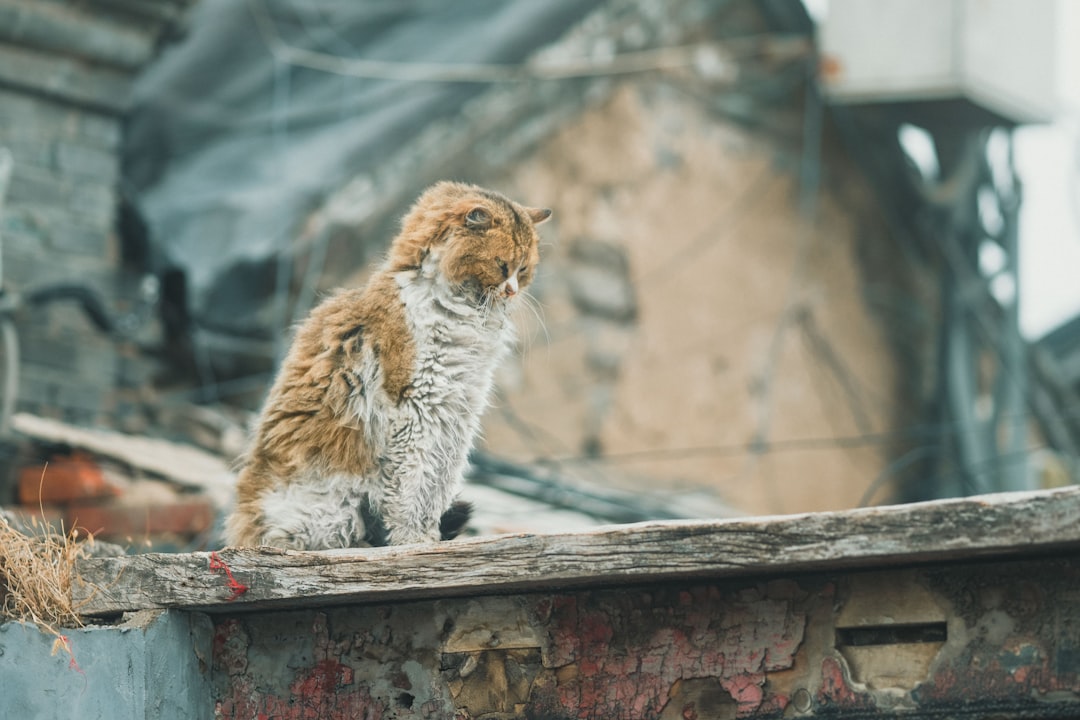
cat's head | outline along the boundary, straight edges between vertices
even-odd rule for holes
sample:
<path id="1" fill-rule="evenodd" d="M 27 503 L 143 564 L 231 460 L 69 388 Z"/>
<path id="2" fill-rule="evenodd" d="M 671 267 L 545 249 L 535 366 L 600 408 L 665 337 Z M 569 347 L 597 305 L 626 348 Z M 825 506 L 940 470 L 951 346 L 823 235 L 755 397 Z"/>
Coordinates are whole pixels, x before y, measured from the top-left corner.
<path id="1" fill-rule="evenodd" d="M 403 221 L 403 228 L 391 251 L 391 265 L 400 268 L 434 266 L 450 285 L 471 290 L 479 298 L 491 299 L 510 298 L 527 288 L 533 278 L 539 260 L 538 237 L 535 227 L 550 218 L 551 210 L 522 206 L 495 192 L 463 183 L 441 182 L 431 187 L 419 198 Z"/>

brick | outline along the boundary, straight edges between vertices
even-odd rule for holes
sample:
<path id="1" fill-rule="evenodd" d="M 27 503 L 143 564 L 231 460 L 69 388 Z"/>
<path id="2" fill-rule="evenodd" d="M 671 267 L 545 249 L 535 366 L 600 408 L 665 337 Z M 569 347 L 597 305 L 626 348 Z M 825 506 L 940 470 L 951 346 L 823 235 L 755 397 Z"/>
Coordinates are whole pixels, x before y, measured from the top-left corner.
<path id="1" fill-rule="evenodd" d="M 7 200 L 13 206 L 56 208 L 62 208 L 70 201 L 72 182 L 47 169 L 51 161 L 48 148 L 31 148 L 24 145 L 21 149 L 21 156 L 16 156 L 14 169 L 8 191 Z"/>
<path id="2" fill-rule="evenodd" d="M 21 345 L 22 361 L 27 364 L 65 373 L 74 373 L 78 366 L 78 354 L 71 352 L 71 341 L 60 339 L 38 332 L 29 331 L 23 334 Z M 57 381 L 63 381 L 64 377 L 57 377 Z"/>
<path id="3" fill-rule="evenodd" d="M 82 144 L 108 151 L 114 151 L 119 148 L 121 136 L 118 118 L 91 113 L 40 97 L 0 89 L 0 139 L 20 141 L 25 139 L 56 138 L 76 140 Z"/>
<path id="4" fill-rule="evenodd" d="M 116 179 L 119 173 L 119 164 L 118 159 L 114 153 L 83 144 L 59 141 L 54 143 L 53 150 L 53 158 L 54 166 L 62 172 L 77 176 L 84 176 L 95 179 L 99 185 L 109 185 Z"/>
<path id="5" fill-rule="evenodd" d="M 116 501 L 92 504 L 81 503 L 70 506 L 67 512 L 68 525 L 93 533 L 95 537 L 118 539 L 139 538 L 162 535 L 196 535 L 211 529 L 215 518 L 214 508 L 207 498 L 195 498 L 172 502 L 159 502 L 130 505 Z"/>
<path id="6" fill-rule="evenodd" d="M 45 502 L 60 503 L 89 498 L 99 498 L 117 494 L 116 490 L 106 482 L 100 467 L 90 456 L 77 452 L 67 456 L 54 456 L 48 463 L 38 464 L 22 468 L 19 473 L 19 501 L 25 505 L 33 507 Z"/>
<path id="7" fill-rule="evenodd" d="M 10 211 L 23 216 L 17 221 L 22 227 L 23 231 L 32 233 L 47 251 L 65 250 L 60 256 L 51 253 L 60 263 L 65 261 L 74 266 L 85 259 L 115 257 L 115 241 L 112 236 L 113 216 L 111 207 L 99 206 L 93 214 L 75 214 L 73 206 L 76 202 L 73 197 L 61 197 L 65 191 L 59 186 L 43 187 L 38 199 L 48 193 L 54 196 L 42 202 L 25 200 L 11 206 Z M 44 284 L 36 276 L 34 284 Z M 69 270 L 65 275 L 70 280 L 72 274 Z M 46 264 L 41 270 L 50 270 Z"/>
<path id="8" fill-rule="evenodd" d="M 11 150 L 14 161 L 13 172 L 8 200 L 16 205 L 20 203 L 65 206 L 72 203 L 79 194 L 88 192 L 95 196 L 95 203 L 111 210 L 116 201 L 115 184 L 119 175 L 119 162 L 112 153 L 88 145 L 59 141 L 44 137 L 19 141 L 10 140 L 0 129 L 0 142 Z"/>
<path id="9" fill-rule="evenodd" d="M 57 379 L 51 374 L 31 372 L 40 369 L 31 367 L 23 370 L 20 375 L 19 409 L 49 416 L 61 414 L 66 417 L 93 418 L 108 409 L 113 391 L 111 378 L 102 378 L 88 379 L 70 375 L 67 379 Z"/>
<path id="10" fill-rule="evenodd" d="M 77 127 L 78 136 L 95 146 L 114 151 L 119 150 L 121 141 L 121 128 L 119 120 L 112 117 L 83 112 L 77 113 L 79 120 Z"/>
<path id="11" fill-rule="evenodd" d="M 153 53 L 154 33 L 134 27 L 127 27 L 98 8 L 75 3 L 2 3 L 0 7 L 0 39 L 13 44 L 29 46 L 55 55 L 72 55 L 87 59 L 94 63 L 110 65 L 134 70 L 147 61 Z"/>
<path id="12" fill-rule="evenodd" d="M 87 65 L 74 59 L 37 52 L 0 43 L 0 80 L 11 86 L 27 88 L 35 92 L 44 93 L 61 100 L 84 106 L 89 106 L 102 113 L 119 117 L 126 111 L 129 99 L 130 75 L 107 68 Z"/>

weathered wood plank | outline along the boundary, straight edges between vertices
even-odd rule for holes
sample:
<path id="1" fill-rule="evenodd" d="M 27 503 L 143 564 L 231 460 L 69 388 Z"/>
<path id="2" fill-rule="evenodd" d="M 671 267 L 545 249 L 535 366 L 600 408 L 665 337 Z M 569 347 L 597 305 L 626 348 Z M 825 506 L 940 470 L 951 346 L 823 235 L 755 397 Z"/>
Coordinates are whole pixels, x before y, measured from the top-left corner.
<path id="1" fill-rule="evenodd" d="M 947 501 L 849 511 L 721 521 L 675 521 L 613 526 L 572 534 L 495 536 L 455 542 L 387 548 L 315 552 L 296 552 L 267 549 L 223 550 L 217 556 L 247 590 L 237 596 L 224 571 L 211 569 L 212 553 L 154 554 L 83 561 L 78 568 L 83 582 L 73 591 L 79 608 L 85 615 L 107 615 L 129 610 L 168 607 L 224 612 L 279 607 L 296 608 L 348 603 L 606 586 L 683 579 L 713 579 L 816 570 L 903 565 L 1080 550 L 1080 486 L 1051 491 L 1003 494 Z"/>

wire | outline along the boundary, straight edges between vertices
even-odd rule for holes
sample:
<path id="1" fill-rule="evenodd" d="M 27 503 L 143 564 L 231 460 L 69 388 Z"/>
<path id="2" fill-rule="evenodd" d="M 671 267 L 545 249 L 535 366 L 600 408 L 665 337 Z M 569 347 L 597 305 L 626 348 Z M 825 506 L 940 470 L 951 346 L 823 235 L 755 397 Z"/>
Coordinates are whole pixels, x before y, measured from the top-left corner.
<path id="1" fill-rule="evenodd" d="M 957 232 L 947 226 L 941 234 L 944 261 L 960 285 L 949 290 L 956 295 L 951 299 L 974 319 L 975 328 L 982 335 L 983 343 L 995 354 L 999 374 L 996 380 L 1004 389 L 1008 383 L 1019 398 L 1018 402 L 1030 408 L 1036 408 L 1024 366 L 1019 368 L 1018 345 L 1023 342 L 1019 335 L 1016 307 L 1004 309 L 991 293 L 986 280 L 966 254 Z M 989 134 L 983 133 L 978 137 L 969 137 L 961 163 L 954 173 L 955 179 L 947 180 L 934 189 L 918 184 L 918 189 L 929 202 L 951 210 L 948 217 L 953 220 L 958 213 L 956 206 L 967 202 L 982 187 L 988 187 L 996 196 L 1001 212 L 1005 218 L 1003 232 L 1015 232 L 1018 208 L 1015 192 L 1009 197 L 1003 197 L 1001 191 L 994 186 L 986 150 Z M 968 422 L 985 431 L 994 446 L 1001 442 L 1002 419 L 999 415 L 990 422 L 969 418 Z M 1023 430 L 1013 425 L 1005 435 L 1005 440 L 1014 446 L 1023 440 Z M 962 452 L 979 453 L 986 450 L 977 445 L 979 432 L 960 448 Z M 1009 270 L 1018 288 L 1015 251 L 1013 246 L 1013 257 L 1009 258 Z M 988 316 L 991 307 L 1003 310 L 997 328 Z M 1014 188 L 1018 186 L 1010 145 L 1009 162 Z M 1016 243 L 1005 243 L 1006 251 Z M 1018 296 L 1013 298 L 1013 304 L 1020 302 Z M 1003 482 L 1008 488 L 1013 483 Z"/>
<path id="2" fill-rule="evenodd" d="M 812 353 L 821 360 L 817 367 L 825 366 L 827 376 L 832 378 L 839 387 L 858 429 L 862 432 L 870 432 L 874 429 L 870 413 L 863 398 L 864 392 L 851 368 L 847 365 L 818 325 L 812 313 L 806 310 L 797 314 L 796 322 L 801 330 L 804 341 Z"/>
<path id="3" fill-rule="evenodd" d="M 859 501 L 857 507 L 867 507 L 870 501 L 883 484 L 901 470 L 919 461 L 940 454 L 940 446 L 936 444 L 919 446 L 909 451 L 885 467 L 868 486 Z"/>
<path id="4" fill-rule="evenodd" d="M 903 428 L 887 431 L 836 436 L 822 436 L 773 440 L 761 445 L 754 441 L 726 444 L 628 451 L 623 453 L 609 453 L 602 456 L 576 455 L 544 459 L 549 462 L 562 463 L 590 462 L 612 464 L 660 460 L 681 460 L 702 457 L 732 457 L 757 452 L 769 454 L 824 450 L 846 450 L 879 445 L 914 439 L 938 439 L 962 434 L 961 423 L 953 422 L 916 424 Z M 1062 409 L 1062 418 L 1080 418 L 1080 404 Z M 1031 417 L 1034 413 L 1029 410 L 1009 417 Z"/>
<path id="5" fill-rule="evenodd" d="M 793 317 L 796 302 L 804 280 L 812 228 L 816 222 L 820 181 L 821 149 L 823 138 L 823 102 L 814 78 L 815 68 L 807 67 L 803 120 L 803 152 L 800 166 L 799 221 L 796 229 L 794 258 L 787 286 L 784 306 L 774 330 L 767 354 L 756 383 L 761 395 L 759 403 L 760 413 L 753 442 L 756 447 L 765 445 L 771 432 L 775 379 L 785 333 Z M 752 453 L 744 472 L 750 474 L 757 455 Z"/>
<path id="6" fill-rule="evenodd" d="M 274 359 L 276 367 L 284 360 L 289 336 L 289 320 L 288 295 L 292 272 L 292 246 L 290 228 L 286 223 L 274 224 L 279 235 L 275 244 L 278 245 L 274 292 L 274 313 L 276 320 Z M 288 173 L 287 150 L 289 132 L 287 110 L 291 100 L 291 83 L 292 67 L 285 63 L 275 61 L 273 65 L 271 132 L 272 146 L 279 172 L 283 177 Z"/>
<path id="7" fill-rule="evenodd" d="M 930 476 L 926 483 L 930 487 L 941 487 L 945 481 L 960 479 L 964 491 L 970 493 L 979 489 L 970 483 L 970 470 L 979 471 L 1011 465 L 1020 462 L 1025 462 L 1033 454 L 1048 449 L 1046 444 L 1041 443 L 1018 450 L 995 454 L 971 465 L 967 468 L 961 468 L 948 472 Z"/>
<path id="8" fill-rule="evenodd" d="M 778 182 L 779 177 L 767 163 L 749 183 L 744 184 L 742 191 L 732 200 L 723 209 L 709 225 L 709 229 L 694 238 L 684 245 L 673 250 L 666 262 L 639 276 L 634 283 L 638 287 L 664 280 L 674 269 L 682 270 L 695 267 L 692 261 L 697 254 L 731 235 L 741 224 L 763 201 L 767 197 L 769 192 Z"/>

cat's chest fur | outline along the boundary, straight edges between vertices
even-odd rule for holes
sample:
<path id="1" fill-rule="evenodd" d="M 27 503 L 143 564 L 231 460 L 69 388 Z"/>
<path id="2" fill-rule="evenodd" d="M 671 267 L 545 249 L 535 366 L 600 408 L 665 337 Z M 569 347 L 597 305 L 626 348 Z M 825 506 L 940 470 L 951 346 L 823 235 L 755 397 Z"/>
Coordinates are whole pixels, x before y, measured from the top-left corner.
<path id="1" fill-rule="evenodd" d="M 496 369 L 513 342 L 515 331 L 503 308 L 484 309 L 455 294 L 436 278 L 425 277 L 423 272 L 398 273 L 395 279 L 405 312 L 407 331 L 412 339 L 415 359 L 411 382 L 390 412 L 391 417 L 421 425 L 431 442 L 448 442 L 458 447 L 474 434 L 481 414 L 487 403 Z"/>

